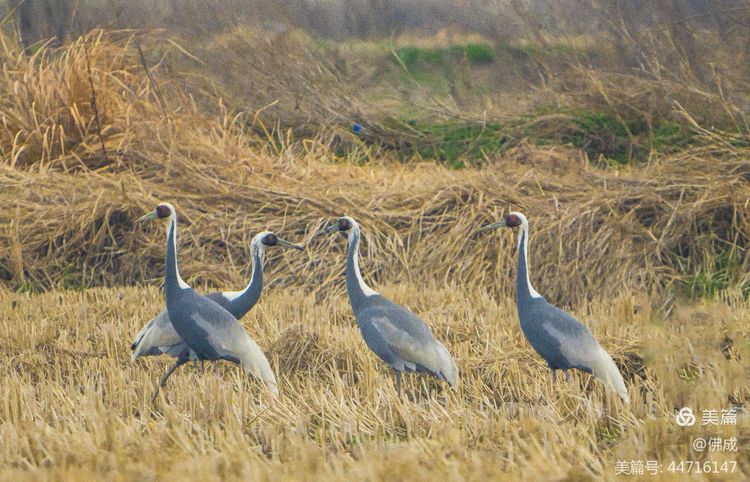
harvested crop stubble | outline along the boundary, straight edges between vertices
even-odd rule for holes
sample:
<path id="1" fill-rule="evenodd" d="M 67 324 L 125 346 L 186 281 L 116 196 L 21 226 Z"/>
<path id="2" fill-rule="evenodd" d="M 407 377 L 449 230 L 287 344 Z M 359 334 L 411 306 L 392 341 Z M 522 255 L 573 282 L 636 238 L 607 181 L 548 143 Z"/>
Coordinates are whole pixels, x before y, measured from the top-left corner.
<path id="1" fill-rule="evenodd" d="M 236 478 L 260 480 L 283 478 L 328 480 L 426 478 L 449 475 L 451 479 L 537 480 L 544 477 L 592 480 L 613 479 L 615 461 L 656 457 L 665 462 L 691 459 L 691 430 L 675 430 L 674 407 L 725 408 L 748 400 L 749 305 L 736 294 L 729 300 L 677 309 L 671 320 L 655 320 L 638 297 L 627 295 L 593 301 L 575 315 L 586 317 L 605 348 L 622 364 L 633 402 L 624 409 L 616 395 L 586 374 L 574 373 L 575 383 L 552 383 L 547 367 L 522 338 L 512 300 L 482 288 L 390 284 L 381 287 L 384 294 L 415 309 L 452 352 L 461 371 L 461 386 L 456 392 L 433 378 L 411 375 L 404 378 L 404 398 L 397 397 L 390 370 L 366 349 L 344 295 L 317 297 L 293 288 L 270 289 L 245 321 L 247 329 L 266 351 L 279 379 L 281 395 L 271 403 L 257 383 L 232 364 L 219 364 L 219 374 L 209 370 L 203 375 L 187 366 L 175 374 L 156 406 L 148 401 L 155 382 L 168 366 L 168 360 L 155 358 L 132 364 L 128 347 L 132 335 L 163 306 L 163 295 L 154 287 L 119 287 L 28 295 L 0 288 L 0 371 L 0 390 L 5 394 L 0 416 L 0 478 L 26 477 L 70 479 L 111 478 Z M 747 451 L 705 453 L 710 461 L 737 460 L 736 481 L 748 473 Z M 712 427 L 711 435 L 746 439 L 748 416 L 740 414 L 737 426 Z"/>

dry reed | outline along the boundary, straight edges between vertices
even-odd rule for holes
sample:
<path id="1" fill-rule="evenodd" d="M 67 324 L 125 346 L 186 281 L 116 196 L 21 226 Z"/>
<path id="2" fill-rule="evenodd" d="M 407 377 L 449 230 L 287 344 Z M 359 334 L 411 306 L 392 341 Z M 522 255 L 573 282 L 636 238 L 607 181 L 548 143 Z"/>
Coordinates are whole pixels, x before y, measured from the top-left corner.
<path id="1" fill-rule="evenodd" d="M 160 278 L 163 253 L 161 239 L 132 224 L 132 220 L 160 200 L 171 200 L 180 212 L 182 257 L 185 274 L 197 284 L 241 284 L 249 261 L 247 245 L 253 233 L 269 227 L 294 240 L 310 240 L 327 219 L 346 213 L 357 218 L 365 228 L 365 269 L 375 280 L 449 281 L 459 284 L 498 282 L 500 293 L 510 294 L 512 262 L 513 244 L 510 235 L 476 240 L 471 232 L 511 208 L 525 210 L 532 223 L 532 261 L 534 282 L 552 299 L 569 305 L 589 296 L 648 287 L 658 293 L 708 266 L 712 252 L 743 249 L 748 240 L 746 147 L 729 135 L 695 126 L 698 143 L 679 153 L 654 159 L 649 165 L 613 170 L 592 168 L 577 151 L 522 145 L 507 152 L 482 169 L 454 171 L 431 164 L 401 165 L 386 161 L 362 167 L 327 163 L 328 149 L 316 141 L 261 148 L 249 117 L 223 110 L 213 116 L 200 111 L 174 81 L 148 79 L 130 35 L 109 37 L 96 31 L 52 58 L 27 59 L 8 50 L 2 82 L 15 95 L 5 99 L 1 113 L 8 126 L 0 143 L 2 203 L 10 208 L 0 213 L 0 275 L 20 287 L 68 287 L 139 283 Z M 344 250 L 331 239 L 313 240 L 306 255 L 270 262 L 273 282 L 323 289 L 342 285 L 338 270 Z M 97 92 L 106 156 L 102 153 L 92 110 L 84 45 L 88 45 L 93 87 Z M 738 272 L 748 272 L 744 254 Z M 747 287 L 745 274 L 735 282 Z"/>

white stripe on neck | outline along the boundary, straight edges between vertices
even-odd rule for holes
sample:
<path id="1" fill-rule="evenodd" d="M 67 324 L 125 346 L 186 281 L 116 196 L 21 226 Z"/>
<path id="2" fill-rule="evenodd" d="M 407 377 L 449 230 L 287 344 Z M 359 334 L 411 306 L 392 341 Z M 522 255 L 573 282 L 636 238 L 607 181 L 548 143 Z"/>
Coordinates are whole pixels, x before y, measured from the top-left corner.
<path id="1" fill-rule="evenodd" d="M 249 286 L 244 289 L 245 290 L 237 291 L 226 291 L 221 293 L 222 297 L 223 297 L 228 301 L 233 301 L 240 297 L 246 292 L 249 287 Z"/>
<path id="2" fill-rule="evenodd" d="M 172 218 L 167 231 L 167 239 L 169 239 L 170 233 L 174 230 L 173 242 L 175 270 L 177 280 L 178 284 L 181 289 L 189 289 L 190 287 L 181 277 L 178 270 L 177 263 L 177 241 L 176 218 L 173 212 Z"/>
<path id="3" fill-rule="evenodd" d="M 360 233 L 359 229 L 355 225 L 352 229 L 349 235 L 349 245 L 348 249 L 353 250 L 353 265 L 355 276 L 357 279 L 359 286 L 365 297 L 369 297 L 379 295 L 379 293 L 370 288 L 363 279 L 360 271 L 358 258 L 359 254 L 359 243 Z"/>
<path id="4" fill-rule="evenodd" d="M 531 284 L 529 274 L 530 270 L 529 266 L 528 245 L 529 228 L 528 221 L 524 218 L 522 218 L 521 232 L 519 236 L 519 244 L 518 249 L 519 255 L 523 254 L 525 259 L 526 275 L 526 285 L 532 298 L 542 298 L 542 296 L 535 290 Z M 523 246 L 520 245 L 523 241 Z"/>
<path id="5" fill-rule="evenodd" d="M 255 276 L 255 271 L 256 263 L 260 263 L 260 269 L 262 269 L 264 249 L 264 245 L 262 244 L 260 236 L 256 236 L 251 243 L 252 267 L 252 272 L 251 279 L 243 290 L 239 291 L 229 291 L 221 293 L 224 298 L 231 302 L 242 296 L 249 290 L 253 283 Z M 267 233 L 262 233 L 260 234 L 264 235 Z"/>
<path id="6" fill-rule="evenodd" d="M 240 297 L 249 289 L 249 284 L 244 290 L 238 291 L 226 291 L 221 293 L 222 297 L 223 297 L 228 301 L 233 301 Z"/>

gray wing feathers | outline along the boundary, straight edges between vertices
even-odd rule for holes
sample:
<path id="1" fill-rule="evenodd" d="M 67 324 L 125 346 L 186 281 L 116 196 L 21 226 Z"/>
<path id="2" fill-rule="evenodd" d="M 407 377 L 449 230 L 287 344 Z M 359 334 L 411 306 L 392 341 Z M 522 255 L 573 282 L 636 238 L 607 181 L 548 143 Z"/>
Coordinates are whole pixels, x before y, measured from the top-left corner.
<path id="1" fill-rule="evenodd" d="M 542 323 L 542 328 L 560 343 L 560 351 L 572 366 L 589 368 L 595 376 L 604 382 L 613 386 L 623 400 L 629 401 L 628 392 L 622 376 L 612 358 L 601 346 L 587 327 L 567 313 L 558 310 L 563 316 L 559 316 L 549 321 Z"/>
<path id="2" fill-rule="evenodd" d="M 278 385 L 273 371 L 262 350 L 233 316 L 221 308 L 221 311 L 210 309 L 203 313 L 194 312 L 191 316 L 192 320 L 203 330 L 207 333 L 208 341 L 217 353 L 239 362 L 248 374 L 262 380 L 274 395 L 278 395 Z"/>
<path id="3" fill-rule="evenodd" d="M 448 382 L 453 389 L 458 389 L 458 370 L 455 362 L 446 348 L 439 342 L 435 341 L 436 363 L 440 368 L 440 372 L 445 380 Z"/>
<path id="4" fill-rule="evenodd" d="M 204 296 L 210 299 L 215 302 L 228 311 L 231 304 L 231 302 L 226 298 L 222 292 L 213 292 Z"/>
<path id="5" fill-rule="evenodd" d="M 132 356 L 133 361 L 137 360 L 139 357 L 165 354 L 175 357 L 179 355 L 186 347 L 172 325 L 165 307 L 156 317 L 149 321 L 143 329 L 137 335 L 131 347 L 133 351 Z"/>
<path id="6" fill-rule="evenodd" d="M 148 356 L 157 356 L 162 354 L 166 354 L 173 357 L 177 357 L 186 347 L 172 325 L 166 307 L 158 315 L 147 323 L 136 336 L 134 341 L 131 346 L 133 362 L 139 357 Z M 207 298 L 211 299 L 223 307 L 227 306 L 228 302 L 219 291 L 206 295 Z"/>
<path id="7" fill-rule="evenodd" d="M 208 336 L 208 343 L 219 353 L 239 362 L 247 373 L 262 380 L 274 395 L 278 395 L 278 387 L 274 373 L 263 352 L 234 317 L 223 309 L 218 309 L 210 303 L 201 303 L 205 317 L 197 312 L 192 313 L 191 318 Z M 139 332 L 132 346 L 134 360 L 142 356 L 148 356 L 165 354 L 176 357 L 187 347 L 171 323 L 166 307 Z"/>
<path id="8" fill-rule="evenodd" d="M 395 369 L 411 371 L 426 371 L 437 377 L 445 380 L 455 389 L 458 384 L 458 372 L 455 362 L 446 348 L 435 339 L 428 326 L 411 312 L 394 304 L 387 308 L 382 306 L 364 310 L 361 314 L 363 321 L 372 327 L 370 331 L 377 335 L 380 340 L 366 340 L 371 348 Z M 394 356 L 390 361 L 380 353 L 384 347 Z M 373 345 L 386 345 L 377 349 Z"/>

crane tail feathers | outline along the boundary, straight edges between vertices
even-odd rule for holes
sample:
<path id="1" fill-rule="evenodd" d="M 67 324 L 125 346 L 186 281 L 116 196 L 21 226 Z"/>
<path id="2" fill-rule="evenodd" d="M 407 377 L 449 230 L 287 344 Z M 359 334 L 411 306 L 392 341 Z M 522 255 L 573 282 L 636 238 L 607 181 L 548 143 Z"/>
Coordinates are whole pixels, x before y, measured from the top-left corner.
<path id="1" fill-rule="evenodd" d="M 594 375 L 605 383 L 611 384 L 623 401 L 629 404 L 629 396 L 628 391 L 621 373 L 611 357 L 604 349 L 600 347 L 600 352 L 597 358 L 597 362 L 591 367 Z"/>
<path id="2" fill-rule="evenodd" d="M 139 357 L 147 355 L 143 351 L 143 347 L 141 343 L 143 338 L 145 334 L 145 327 L 139 334 L 136 339 L 131 346 L 132 353 L 131 356 L 132 361 L 135 362 Z"/>
<path id="3" fill-rule="evenodd" d="M 279 393 L 278 386 L 275 375 L 264 353 L 252 339 L 248 336 L 246 340 L 246 344 L 239 358 L 242 368 L 250 375 L 264 382 L 269 392 L 276 397 Z"/>
<path id="4" fill-rule="evenodd" d="M 141 329 L 140 331 L 136 336 L 130 348 L 133 353 L 131 357 L 132 361 L 136 361 L 141 355 L 141 349 L 140 345 L 142 340 L 143 340 L 144 336 L 150 325 L 148 325 Z"/>
<path id="5" fill-rule="evenodd" d="M 185 346 L 177 333 L 174 329 L 168 317 L 167 311 L 163 310 L 156 317 L 152 319 L 139 331 L 131 345 L 132 355 L 132 360 L 135 361 L 140 357 L 166 354 L 176 357 L 183 350 Z"/>
<path id="6" fill-rule="evenodd" d="M 443 379 L 448 382 L 452 389 L 457 390 L 458 388 L 458 370 L 455 362 L 446 348 L 438 342 L 437 345 L 436 350 L 439 362 L 439 372 Z"/>
<path id="7" fill-rule="evenodd" d="M 267 361 L 265 364 L 257 364 L 253 365 L 243 362 L 242 365 L 244 370 L 251 376 L 260 380 L 265 384 L 268 391 L 274 396 L 278 396 L 279 392 L 278 385 L 274 374 Z"/>

